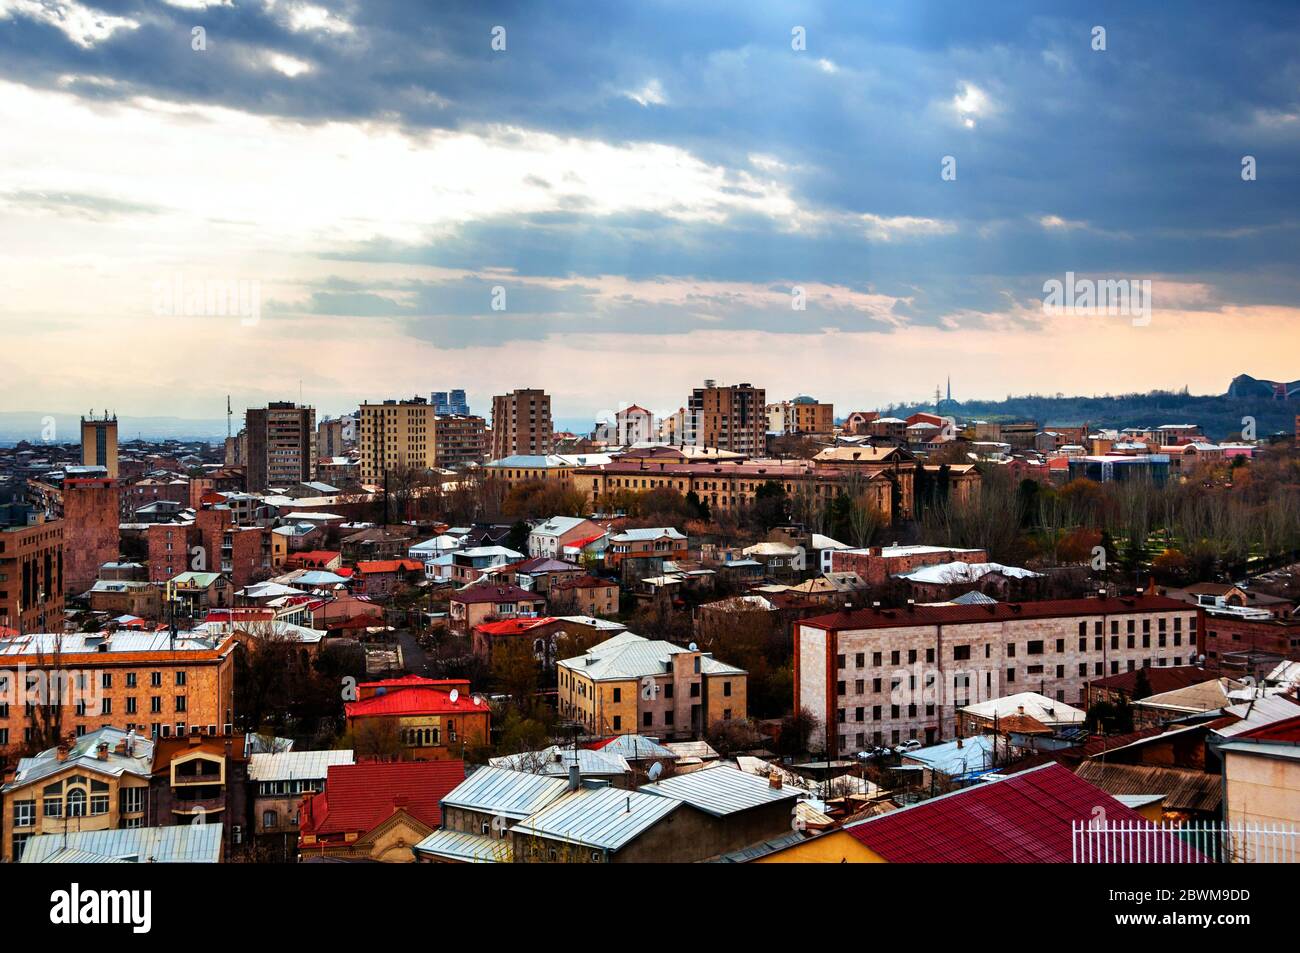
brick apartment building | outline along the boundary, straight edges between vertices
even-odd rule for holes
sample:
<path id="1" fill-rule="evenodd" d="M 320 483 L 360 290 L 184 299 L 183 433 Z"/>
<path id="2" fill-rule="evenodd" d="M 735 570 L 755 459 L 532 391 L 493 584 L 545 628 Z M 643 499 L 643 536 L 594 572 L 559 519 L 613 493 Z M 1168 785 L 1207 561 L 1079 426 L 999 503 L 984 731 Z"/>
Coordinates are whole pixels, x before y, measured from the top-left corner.
<path id="1" fill-rule="evenodd" d="M 1271 617 L 1263 611 L 1240 613 L 1205 610 L 1204 622 L 1205 632 L 1203 647 L 1206 668 L 1213 672 L 1232 677 L 1248 674 L 1257 677 L 1261 674 L 1253 669 L 1258 663 L 1269 669 L 1273 662 L 1284 660 L 1300 660 L 1300 619 Z"/>
<path id="2" fill-rule="evenodd" d="M 95 583 L 101 564 L 116 561 L 119 555 L 119 496 L 117 481 L 110 479 L 67 479 L 64 483 L 62 496 L 65 552 L 64 585 L 67 593 L 75 595 L 87 591 Z"/>
<path id="3" fill-rule="evenodd" d="M 105 726 L 134 729 L 148 737 L 187 734 L 192 725 L 214 734 L 233 722 L 235 636 L 208 637 L 189 633 L 149 632 L 124 630 L 111 633 L 38 633 L 0 641 L 0 667 L 14 671 L 22 664 L 28 679 L 49 686 L 46 698 L 54 698 L 55 672 L 62 674 L 64 704 L 57 706 L 61 716 L 59 735 L 81 735 Z M 0 747 L 41 743 L 41 726 L 18 697 L 0 710 Z M 15 685 L 10 690 L 20 695 L 25 686 Z"/>
<path id="4" fill-rule="evenodd" d="M 517 389 L 510 394 L 493 396 L 491 446 L 491 459 L 498 459 L 514 455 L 547 455 L 553 452 L 553 429 L 550 397 L 541 389 Z"/>
<path id="5" fill-rule="evenodd" d="M 766 449 L 767 416 L 764 389 L 745 383 L 729 386 L 718 386 L 713 380 L 706 380 L 703 387 L 694 389 L 688 400 L 687 409 L 688 428 L 695 431 L 679 435 L 679 442 L 738 453 L 749 456 L 761 455 Z"/>
<path id="6" fill-rule="evenodd" d="M 795 707 L 808 709 L 823 724 L 829 755 L 840 755 L 873 744 L 893 744 L 916 737 L 928 744 L 953 735 L 957 707 L 1030 690 L 1069 704 L 1081 703 L 1089 679 L 1144 667 L 1192 665 L 1197 655 L 1200 610 L 1174 599 L 1148 593 L 1133 597 L 1111 597 L 970 606 L 909 606 L 897 609 L 868 608 L 805 619 L 794 625 Z"/>
<path id="7" fill-rule="evenodd" d="M 0 626 L 28 632 L 62 627 L 64 606 L 64 524 L 62 520 L 46 520 L 28 504 L 15 503 L 0 506 Z"/>
<path id="8" fill-rule="evenodd" d="M 225 573 L 237 589 L 269 577 L 287 559 L 287 544 L 282 537 L 265 527 L 234 525 L 232 512 L 227 509 L 202 509 L 196 515 L 194 524 L 165 523 L 150 526 L 146 531 L 150 582 L 165 582 L 181 572 L 192 571 Z"/>

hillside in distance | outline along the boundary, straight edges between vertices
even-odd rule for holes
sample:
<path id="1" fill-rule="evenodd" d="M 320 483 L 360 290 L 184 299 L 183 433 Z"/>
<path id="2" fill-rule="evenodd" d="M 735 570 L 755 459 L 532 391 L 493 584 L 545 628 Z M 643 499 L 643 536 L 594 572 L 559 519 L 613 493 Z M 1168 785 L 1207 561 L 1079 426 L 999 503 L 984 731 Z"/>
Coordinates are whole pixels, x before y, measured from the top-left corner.
<path id="1" fill-rule="evenodd" d="M 943 401 L 943 412 L 964 419 L 984 419 L 992 421 L 1034 420 L 1044 427 L 1089 425 L 1094 428 L 1116 428 L 1191 423 L 1199 424 L 1208 436 L 1216 440 L 1235 438 L 1241 433 L 1244 417 L 1254 417 L 1257 437 L 1263 438 L 1275 433 L 1294 434 L 1296 414 L 1300 414 L 1300 394 L 1292 400 L 1274 400 L 1270 387 L 1263 397 L 1257 388 L 1252 396 L 1202 395 L 1168 391 L 1095 396 L 1034 395 L 1010 396 L 1001 401 Z M 893 405 L 884 409 L 885 414 L 904 417 L 918 411 L 934 412 L 934 404 Z M 1234 386 L 1244 378 L 1233 380 Z M 1242 387 L 1249 394 L 1252 388 Z"/>

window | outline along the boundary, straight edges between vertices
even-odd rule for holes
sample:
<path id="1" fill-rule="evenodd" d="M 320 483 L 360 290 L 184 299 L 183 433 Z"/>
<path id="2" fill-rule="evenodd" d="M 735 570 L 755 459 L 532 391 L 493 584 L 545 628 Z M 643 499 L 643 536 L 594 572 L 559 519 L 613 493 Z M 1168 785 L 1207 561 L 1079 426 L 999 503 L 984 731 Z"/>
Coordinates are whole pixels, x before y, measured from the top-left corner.
<path id="1" fill-rule="evenodd" d="M 653 723 L 653 713 L 649 711 L 643 712 L 643 719 L 642 723 L 644 727 L 652 727 Z"/>
<path id="2" fill-rule="evenodd" d="M 958 646 L 954 646 L 954 660 L 970 660 L 970 645 L 960 645 Z"/>
<path id="3" fill-rule="evenodd" d="M 175 671 L 175 686 L 186 686 L 186 673 L 184 670 Z"/>
<path id="4" fill-rule="evenodd" d="M 34 799 L 14 801 L 14 827 L 27 827 L 34 826 L 36 813 L 36 804 Z"/>
<path id="5" fill-rule="evenodd" d="M 613 687 L 613 701 L 617 703 L 621 702 L 621 687 Z"/>
<path id="6" fill-rule="evenodd" d="M 90 813 L 93 815 L 107 814 L 109 810 L 109 794 L 93 794 L 90 799 Z"/>
<path id="7" fill-rule="evenodd" d="M 1044 643 L 1040 640 L 1028 641 L 1026 650 L 1028 655 L 1038 655 L 1043 654 L 1044 648 Z"/>
<path id="8" fill-rule="evenodd" d="M 129 787 L 121 789 L 120 793 L 121 809 L 122 813 L 137 813 L 144 811 L 144 798 L 146 787 Z"/>
<path id="9" fill-rule="evenodd" d="M 86 815 L 87 795 L 85 791 L 79 788 L 74 788 L 68 792 L 67 799 L 67 817 L 81 817 Z"/>

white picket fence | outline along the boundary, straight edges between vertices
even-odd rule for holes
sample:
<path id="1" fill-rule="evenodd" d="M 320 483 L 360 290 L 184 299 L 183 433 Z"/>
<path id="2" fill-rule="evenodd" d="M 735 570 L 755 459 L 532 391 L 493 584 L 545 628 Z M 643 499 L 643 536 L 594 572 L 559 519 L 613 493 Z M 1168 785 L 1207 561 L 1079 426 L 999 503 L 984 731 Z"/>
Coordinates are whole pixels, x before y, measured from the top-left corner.
<path id="1" fill-rule="evenodd" d="M 1300 863 L 1300 828 L 1289 824 L 1199 822 L 1180 825 L 1143 825 L 1136 822 L 1100 822 L 1095 821 L 1072 821 L 1072 851 L 1074 863 Z"/>

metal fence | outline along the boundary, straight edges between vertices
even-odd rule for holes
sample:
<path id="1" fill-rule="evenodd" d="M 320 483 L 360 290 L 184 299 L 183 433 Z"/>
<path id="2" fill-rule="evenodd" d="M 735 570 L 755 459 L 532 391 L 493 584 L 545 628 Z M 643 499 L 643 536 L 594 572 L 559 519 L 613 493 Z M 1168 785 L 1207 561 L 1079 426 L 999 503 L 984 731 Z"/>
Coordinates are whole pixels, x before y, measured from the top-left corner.
<path id="1" fill-rule="evenodd" d="M 1300 863 L 1300 828 L 1290 824 L 1276 823 L 1246 823 L 1198 822 L 1179 825 L 1158 825 L 1133 822 L 1099 823 L 1095 821 L 1072 821 L 1072 847 L 1073 863 Z"/>

